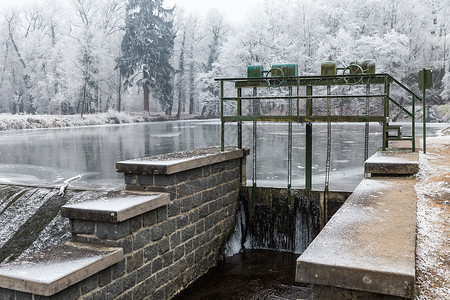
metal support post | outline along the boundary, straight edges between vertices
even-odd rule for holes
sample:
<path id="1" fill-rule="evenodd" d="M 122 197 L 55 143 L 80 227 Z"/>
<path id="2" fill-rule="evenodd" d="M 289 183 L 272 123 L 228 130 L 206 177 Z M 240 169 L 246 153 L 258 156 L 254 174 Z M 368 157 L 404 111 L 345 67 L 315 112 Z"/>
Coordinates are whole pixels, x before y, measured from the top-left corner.
<path id="1" fill-rule="evenodd" d="M 242 94 L 242 88 L 237 88 L 237 98 L 238 96 L 237 103 L 237 115 L 240 117 L 242 114 L 242 98 L 241 100 Z M 237 125 L 238 143 L 238 149 L 242 149 L 242 121 L 239 121 Z M 241 184 L 247 184 L 242 182 L 245 174 L 242 173 L 244 172 L 242 164 L 243 164 L 243 158 L 240 158 L 240 180 Z"/>
<path id="2" fill-rule="evenodd" d="M 308 122 L 306 125 L 306 149 L 305 153 L 306 157 L 305 168 L 305 189 L 310 192 L 312 188 L 312 123 Z M 312 98 L 307 98 L 306 103 L 306 116 L 312 116 Z M 306 91 L 306 96 L 312 96 L 313 90 L 313 86 L 307 86 Z"/>
<path id="3" fill-rule="evenodd" d="M 364 156 L 364 160 L 365 162 L 368 158 L 369 138 L 370 129 L 370 125 L 369 122 L 366 122 L 365 125 L 365 143 Z M 370 112 L 370 106 L 369 97 L 366 97 L 365 108 L 365 116 L 369 116 Z M 366 95 L 370 95 L 370 84 L 367 84 L 366 87 Z"/>
<path id="4" fill-rule="evenodd" d="M 237 115 L 240 117 L 242 114 L 242 99 L 241 101 L 242 93 L 242 88 L 237 88 L 237 98 L 238 96 L 237 103 Z M 241 149 L 242 149 L 242 121 L 238 121 L 238 143 L 238 148 Z"/>
<path id="5" fill-rule="evenodd" d="M 382 150 L 385 151 L 388 146 L 388 136 L 389 116 L 389 103 L 390 89 L 390 85 L 388 81 L 388 80 L 387 76 L 385 79 L 384 88 L 384 95 L 385 93 L 384 102 L 384 111 L 383 132 L 383 141 Z"/>
<path id="6" fill-rule="evenodd" d="M 427 113 L 426 108 L 426 92 L 425 83 L 424 85 L 423 92 L 423 96 L 422 100 L 423 104 L 423 153 L 426 154 L 426 117 Z"/>
<path id="7" fill-rule="evenodd" d="M 297 99 L 296 103 L 297 111 L 297 115 L 298 119 L 300 115 L 300 97 L 299 99 L 300 93 L 300 81 L 301 80 L 297 79 Z"/>
<path id="8" fill-rule="evenodd" d="M 252 206 L 253 208 L 256 202 L 256 187 L 257 165 L 257 121 L 253 121 L 253 150 L 252 173 Z M 257 100 L 253 100 L 253 114 L 254 116 L 258 115 L 258 102 Z M 257 89 L 255 86 L 253 89 L 253 97 L 257 97 Z"/>
<path id="9" fill-rule="evenodd" d="M 328 204 L 328 200 L 329 184 L 331 165 L 331 135 L 332 131 L 331 122 L 327 122 L 327 154 L 326 161 L 325 180 L 324 203 L 324 220 L 325 224 L 328 220 L 327 221 Z M 331 87 L 329 84 L 327 87 L 327 115 L 331 117 L 331 96 L 330 98 L 331 92 Z"/>
<path id="10" fill-rule="evenodd" d="M 415 152 L 415 103 L 416 99 L 414 93 L 412 96 L 412 152 Z"/>
<path id="11" fill-rule="evenodd" d="M 292 136 L 293 136 L 292 129 L 292 122 L 288 122 L 288 182 L 287 186 L 288 192 L 288 198 L 290 197 L 292 182 L 292 143 L 293 145 Z M 292 116 L 292 112 L 293 108 L 292 100 L 290 97 L 288 100 L 288 112 L 289 116 Z M 292 96 L 292 87 L 289 87 L 289 96 Z"/>
<path id="12" fill-rule="evenodd" d="M 221 149 L 222 153 L 224 150 L 224 146 L 225 142 L 224 143 L 225 137 L 225 133 L 224 114 L 224 82 L 223 79 L 220 83 L 221 107 Z"/>

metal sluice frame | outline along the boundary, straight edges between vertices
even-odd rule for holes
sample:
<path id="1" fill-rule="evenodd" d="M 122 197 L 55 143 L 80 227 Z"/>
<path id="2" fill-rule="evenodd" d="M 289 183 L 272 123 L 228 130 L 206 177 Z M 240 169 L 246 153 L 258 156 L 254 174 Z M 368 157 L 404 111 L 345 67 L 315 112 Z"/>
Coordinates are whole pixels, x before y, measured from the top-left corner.
<path id="1" fill-rule="evenodd" d="M 277 77 L 277 80 L 283 79 L 282 87 L 289 87 L 289 96 L 258 96 L 257 88 L 271 88 L 270 80 L 264 77 L 258 78 L 220 78 L 215 80 L 220 82 L 221 120 L 221 149 L 224 150 L 225 142 L 225 123 L 234 122 L 238 124 L 238 147 L 242 149 L 242 122 L 253 122 L 253 176 L 252 181 L 254 198 L 256 185 L 257 122 L 284 122 L 288 124 L 288 194 L 290 194 L 292 175 L 292 122 L 306 123 L 305 180 L 305 189 L 311 192 L 312 184 L 312 123 L 328 123 L 328 129 L 327 144 L 326 189 L 328 188 L 331 151 L 331 123 L 356 122 L 365 123 L 365 147 L 368 148 L 369 123 L 376 122 L 382 124 L 383 128 L 382 150 L 385 151 L 388 146 L 388 141 L 390 104 L 393 104 L 402 110 L 405 114 L 411 118 L 411 136 L 403 138 L 411 141 L 411 150 L 415 152 L 415 101 L 423 99 L 389 74 L 349 74 L 344 75 Z M 332 116 L 330 104 L 331 99 L 365 99 L 366 106 L 364 115 L 350 116 Z M 259 104 L 261 100 L 284 100 L 289 100 L 288 109 L 288 115 L 272 116 L 260 115 Z M 390 88 L 393 83 L 408 93 L 412 97 L 411 112 L 391 97 Z M 361 95 L 331 95 L 331 86 L 353 86 L 361 85 L 366 87 L 366 93 Z M 313 114 L 313 99 L 327 99 L 327 116 Z M 372 98 L 383 98 L 383 115 L 370 116 L 370 102 Z M 226 101 L 237 101 L 237 114 L 233 116 L 224 114 L 224 105 Z M 237 97 L 224 97 L 224 82 L 232 82 L 237 90 Z M 253 115 L 242 115 L 242 101 L 252 101 L 252 109 Z M 384 93 L 378 94 L 370 94 L 370 85 L 384 85 Z M 313 95 L 314 86 L 327 86 L 327 95 Z M 242 97 L 242 88 L 253 88 L 253 97 Z M 306 110 L 305 115 L 300 115 L 300 100 L 305 100 Z M 306 96 L 300 95 L 300 87 L 306 87 Z M 296 115 L 292 114 L 294 100 L 296 104 Z M 296 87 L 296 94 L 293 95 L 293 87 Z M 368 155 L 366 148 L 365 150 L 365 159 Z"/>

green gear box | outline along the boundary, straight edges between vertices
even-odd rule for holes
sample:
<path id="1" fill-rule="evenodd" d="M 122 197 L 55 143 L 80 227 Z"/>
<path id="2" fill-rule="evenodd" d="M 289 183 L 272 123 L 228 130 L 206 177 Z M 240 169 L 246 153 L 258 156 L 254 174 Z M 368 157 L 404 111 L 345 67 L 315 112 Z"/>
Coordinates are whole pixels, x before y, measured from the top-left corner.
<path id="1" fill-rule="evenodd" d="M 288 76 L 286 77 L 294 76 L 298 76 L 298 65 L 296 64 L 279 64 L 275 65 L 272 65 L 271 69 L 271 73 L 272 77 L 283 76 Z M 282 71 L 282 72 L 280 71 L 281 69 Z"/>
<path id="2" fill-rule="evenodd" d="M 259 78 L 263 77 L 263 69 L 262 65 L 249 65 L 247 71 L 247 77 L 250 78 Z"/>

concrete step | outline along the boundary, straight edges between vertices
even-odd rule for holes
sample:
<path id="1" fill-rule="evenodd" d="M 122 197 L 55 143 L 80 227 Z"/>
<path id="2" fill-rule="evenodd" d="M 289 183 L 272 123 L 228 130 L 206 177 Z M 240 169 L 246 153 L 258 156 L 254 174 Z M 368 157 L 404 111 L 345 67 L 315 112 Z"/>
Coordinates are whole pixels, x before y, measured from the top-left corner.
<path id="1" fill-rule="evenodd" d="M 79 220 L 94 221 L 116 223 L 125 221 L 149 211 L 153 210 L 170 203 L 170 199 L 169 194 L 165 193 L 133 192 L 135 191 L 121 191 L 116 193 L 116 195 L 110 194 L 107 199 L 101 198 L 90 201 L 67 205 L 61 207 L 61 215 L 72 220 Z"/>
<path id="2" fill-rule="evenodd" d="M 123 248 L 112 248 L 96 245 L 69 242 L 31 255 L 18 261 L 0 266 L 0 288 L 10 290 L 4 290 L 0 289 L 0 299 L 10 299 L 8 296 L 11 290 L 43 296 L 51 296 L 115 264 L 123 259 Z"/>
<path id="3" fill-rule="evenodd" d="M 330 299 L 330 292 L 334 295 L 332 299 L 386 299 L 397 299 L 396 297 L 412 298 L 414 294 L 415 276 L 416 205 L 415 181 L 411 179 L 397 178 L 365 178 L 350 197 L 331 219 L 316 238 L 297 261 L 296 280 L 301 282 L 313 284 L 315 299 Z M 350 295 L 355 298 L 346 298 Z"/>
<path id="4" fill-rule="evenodd" d="M 413 152 L 401 150 L 391 149 L 388 151 L 379 151 L 365 161 L 365 173 L 369 173 L 373 176 L 392 176 L 407 175 L 405 176 L 415 175 L 419 170 L 419 156 L 418 152 Z"/>

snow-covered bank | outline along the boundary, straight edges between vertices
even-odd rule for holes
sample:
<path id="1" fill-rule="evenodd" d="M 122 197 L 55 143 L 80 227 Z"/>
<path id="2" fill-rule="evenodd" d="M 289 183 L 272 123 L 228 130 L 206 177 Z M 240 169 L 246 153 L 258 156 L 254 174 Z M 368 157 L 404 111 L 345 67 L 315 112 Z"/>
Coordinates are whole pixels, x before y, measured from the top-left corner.
<path id="1" fill-rule="evenodd" d="M 124 112 L 109 111 L 105 113 L 91 114 L 86 114 L 82 117 L 79 115 L 22 115 L 0 114 L 0 131 L 26 129 L 51 128 L 87 126 L 111 124 L 138 123 L 157 121 L 175 120 L 175 116 L 152 115 L 148 113 Z M 180 119 L 191 119 L 200 118 L 197 115 L 183 115 Z"/>
<path id="2" fill-rule="evenodd" d="M 449 230 L 450 226 L 450 135 L 427 138 L 427 154 L 420 153 L 420 170 L 416 187 L 417 196 L 418 200 L 417 205 L 417 250 L 416 260 L 417 276 L 417 282 L 419 294 L 417 298 L 421 300 L 430 299 L 450 299 L 450 234 Z"/>

